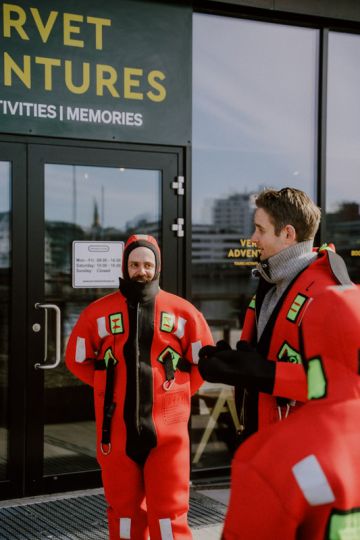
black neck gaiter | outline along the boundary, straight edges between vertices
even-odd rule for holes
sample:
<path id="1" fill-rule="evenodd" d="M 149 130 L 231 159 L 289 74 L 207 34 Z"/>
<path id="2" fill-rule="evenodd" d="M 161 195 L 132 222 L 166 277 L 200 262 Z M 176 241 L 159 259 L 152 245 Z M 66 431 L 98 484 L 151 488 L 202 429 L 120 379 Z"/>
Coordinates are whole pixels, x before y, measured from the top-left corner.
<path id="1" fill-rule="evenodd" d="M 146 283 L 128 280 L 120 278 L 120 283 L 119 287 L 120 291 L 131 304 L 135 304 L 139 303 L 143 304 L 153 300 L 160 290 L 159 285 L 159 279 L 156 279 L 150 282 L 146 282 Z"/>

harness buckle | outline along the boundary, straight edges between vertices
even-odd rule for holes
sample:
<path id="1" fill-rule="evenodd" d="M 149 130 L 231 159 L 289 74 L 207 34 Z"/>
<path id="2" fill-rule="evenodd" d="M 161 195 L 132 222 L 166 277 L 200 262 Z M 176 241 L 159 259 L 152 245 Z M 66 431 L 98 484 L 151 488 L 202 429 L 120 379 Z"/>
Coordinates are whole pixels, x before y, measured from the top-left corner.
<path id="1" fill-rule="evenodd" d="M 285 420 L 288 416 L 290 412 L 291 407 L 293 407 L 296 405 L 296 401 L 292 400 L 293 401 L 288 402 L 285 407 L 286 407 L 284 416 Z M 280 422 L 283 418 L 282 411 L 282 407 L 278 405 L 277 407 L 278 411 L 279 418 Z"/>
<path id="2" fill-rule="evenodd" d="M 172 387 L 175 381 L 175 378 L 173 378 L 169 380 L 165 380 L 162 386 L 165 391 L 169 391 Z"/>
<path id="3" fill-rule="evenodd" d="M 102 454 L 106 456 L 110 454 L 111 452 L 111 443 L 105 443 L 105 446 L 101 441 L 100 446 L 100 447 Z M 107 446 L 107 450 L 103 447 L 106 446 Z"/>

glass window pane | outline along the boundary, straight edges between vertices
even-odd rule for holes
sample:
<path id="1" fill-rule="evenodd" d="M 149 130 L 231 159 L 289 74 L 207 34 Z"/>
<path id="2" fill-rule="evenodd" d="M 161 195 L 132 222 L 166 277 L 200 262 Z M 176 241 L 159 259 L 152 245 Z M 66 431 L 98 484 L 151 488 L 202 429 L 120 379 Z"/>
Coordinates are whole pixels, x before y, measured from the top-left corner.
<path id="1" fill-rule="evenodd" d="M 249 239 L 253 228 L 254 195 L 264 187 L 281 188 L 287 186 L 298 187 L 314 198 L 316 182 L 316 116 L 318 31 L 309 29 L 196 13 L 193 22 L 193 149 L 192 281 L 193 300 L 210 323 L 215 339 L 226 338 L 234 346 L 239 337 L 246 307 L 257 283 L 251 277 L 251 269 L 257 254 Z M 235 421 L 230 412 L 232 408 L 232 394 L 205 383 L 200 391 L 198 412 L 193 417 L 194 465 L 200 467 L 228 465 L 234 445 Z M 215 430 L 206 431 L 211 425 L 211 417 L 223 398 L 224 411 L 218 416 Z M 210 439 L 203 445 L 208 434 Z"/>
<path id="2" fill-rule="evenodd" d="M 10 210 L 11 168 L 10 163 L 6 162 L 0 162 L 0 480 L 7 479 L 8 445 L 8 427 L 7 423 L 8 411 L 8 373 L 9 351 L 9 332 L 10 310 L 11 246 Z"/>
<path id="3" fill-rule="evenodd" d="M 82 310 L 93 300 L 114 290 L 87 288 L 72 288 L 71 247 L 74 240 L 89 240 L 124 241 L 134 232 L 154 235 L 161 245 L 160 231 L 161 209 L 161 172 L 157 170 L 148 170 L 51 164 L 45 164 L 45 282 L 46 302 L 58 304 L 62 315 L 62 358 L 71 331 Z M 45 476 L 66 472 L 83 471 L 99 468 L 96 459 L 95 426 L 93 419 L 93 408 L 92 389 L 78 380 L 67 370 L 63 362 L 56 370 L 44 371 L 45 385 L 44 472 Z M 54 359 L 55 322 L 49 312 L 48 335 L 49 360 Z"/>
<path id="4" fill-rule="evenodd" d="M 360 195 L 359 182 L 360 160 L 360 109 L 359 105 L 360 85 L 360 36 L 336 33 L 330 33 L 329 40 L 328 106 L 327 123 L 327 175 L 326 208 L 327 240 L 334 243 L 338 251 L 346 261 L 352 280 L 360 284 Z"/>

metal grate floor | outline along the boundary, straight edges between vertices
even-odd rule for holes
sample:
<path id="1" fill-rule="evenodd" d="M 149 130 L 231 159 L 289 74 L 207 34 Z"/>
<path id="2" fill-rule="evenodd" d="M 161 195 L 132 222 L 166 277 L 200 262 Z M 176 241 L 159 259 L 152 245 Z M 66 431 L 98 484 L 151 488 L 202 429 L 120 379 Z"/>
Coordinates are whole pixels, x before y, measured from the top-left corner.
<path id="1" fill-rule="evenodd" d="M 108 540 L 106 513 L 106 503 L 103 494 L 94 495 L 85 495 L 15 506 L 0 508 L 0 540 L 41 540 L 45 539 L 62 540 Z M 192 529 L 196 529 L 223 522 L 226 509 L 224 505 L 194 491 L 190 497 L 189 523 Z"/>

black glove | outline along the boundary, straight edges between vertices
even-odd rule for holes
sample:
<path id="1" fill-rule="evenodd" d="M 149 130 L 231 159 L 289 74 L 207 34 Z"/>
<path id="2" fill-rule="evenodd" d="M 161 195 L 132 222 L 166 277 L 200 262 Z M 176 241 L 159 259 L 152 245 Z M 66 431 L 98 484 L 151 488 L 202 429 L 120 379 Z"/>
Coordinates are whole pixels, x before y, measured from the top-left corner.
<path id="1" fill-rule="evenodd" d="M 219 340 L 216 344 L 215 346 L 209 345 L 202 347 L 199 351 L 198 355 L 200 359 L 207 358 L 214 356 L 219 352 L 228 350 L 232 350 L 230 346 L 227 342 L 223 340 Z"/>
<path id="2" fill-rule="evenodd" d="M 219 350 L 218 346 L 199 352 L 199 371 L 204 380 L 211 382 L 221 383 L 231 385 L 240 385 L 262 392 L 271 394 L 273 390 L 275 379 L 275 371 L 276 363 L 265 359 L 245 341 L 239 341 L 237 344 L 237 350 L 227 349 Z"/>

